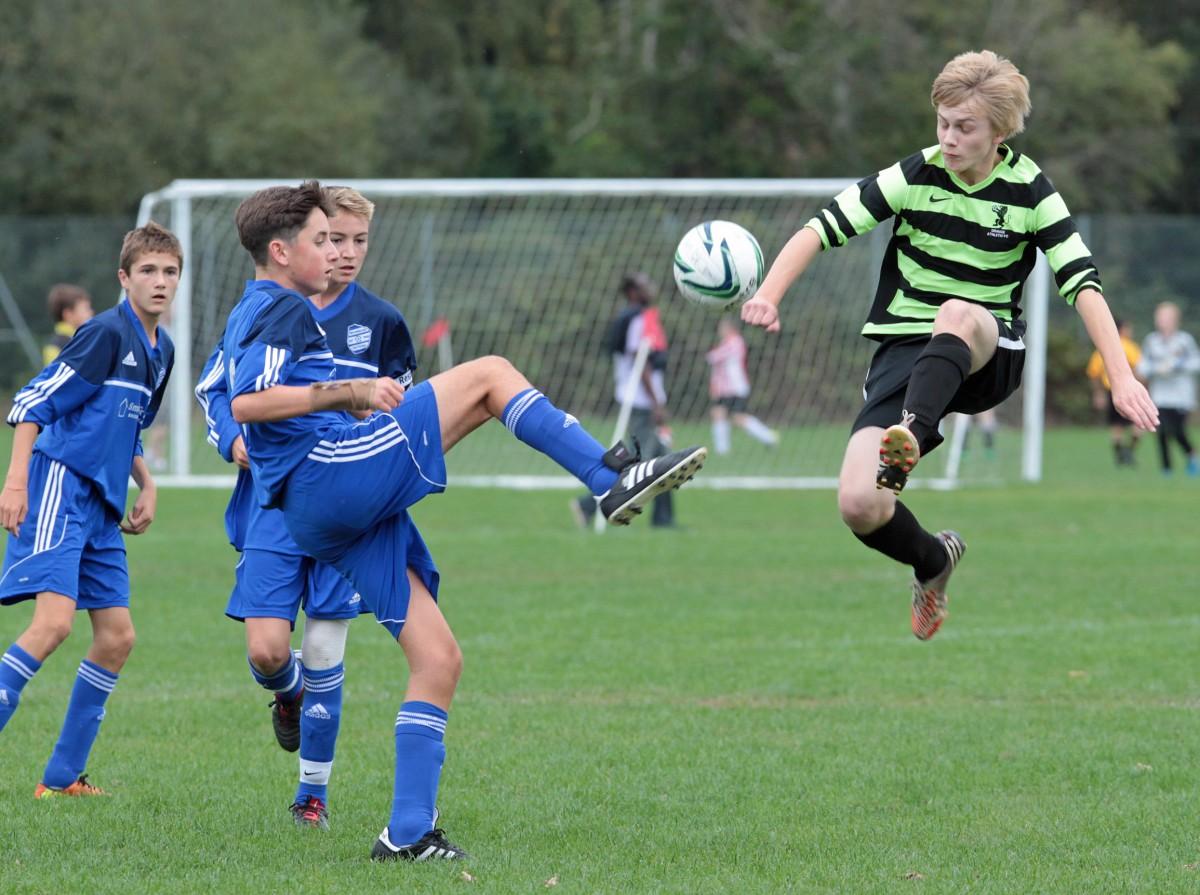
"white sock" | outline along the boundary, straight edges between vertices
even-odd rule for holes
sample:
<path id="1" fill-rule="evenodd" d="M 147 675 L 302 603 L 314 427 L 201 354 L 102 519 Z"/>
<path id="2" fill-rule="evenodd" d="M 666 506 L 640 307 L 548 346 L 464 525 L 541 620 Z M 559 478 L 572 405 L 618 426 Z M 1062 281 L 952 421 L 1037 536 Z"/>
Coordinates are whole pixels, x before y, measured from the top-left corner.
<path id="1" fill-rule="evenodd" d="M 742 417 L 742 426 L 748 434 L 760 442 L 769 445 L 776 445 L 779 441 L 779 437 L 778 433 L 771 429 L 756 417 L 749 415 Z"/>
<path id="2" fill-rule="evenodd" d="M 731 432 L 730 422 L 727 419 L 723 420 L 716 420 L 712 422 L 712 433 L 715 452 L 719 455 L 728 454 L 730 450 L 731 442 L 730 434 Z"/>

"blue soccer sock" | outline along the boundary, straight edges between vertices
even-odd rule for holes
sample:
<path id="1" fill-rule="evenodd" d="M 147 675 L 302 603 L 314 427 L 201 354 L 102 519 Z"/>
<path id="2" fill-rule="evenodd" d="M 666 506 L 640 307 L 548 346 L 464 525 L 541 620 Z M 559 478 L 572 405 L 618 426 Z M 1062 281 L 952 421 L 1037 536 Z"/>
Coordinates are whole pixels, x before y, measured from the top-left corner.
<path id="1" fill-rule="evenodd" d="M 0 730 L 2 730 L 18 706 L 21 692 L 26 684 L 40 668 L 42 664 L 18 645 L 14 643 L 0 658 Z"/>
<path id="2" fill-rule="evenodd" d="M 304 695 L 300 725 L 301 738 L 300 749 L 300 780 L 295 802 L 300 803 L 310 795 L 327 803 L 327 789 L 335 752 L 335 745 L 340 723 L 344 675 L 344 663 L 339 663 L 333 668 L 318 670 L 303 668 Z"/>
<path id="3" fill-rule="evenodd" d="M 617 482 L 618 474 L 603 463 L 605 448 L 570 415 L 557 408 L 538 390 L 531 388 L 519 393 L 508 402 L 502 416 L 502 423 L 520 440 L 548 456 L 586 485 L 594 495 L 603 495 Z"/>
<path id="4" fill-rule="evenodd" d="M 396 764 L 392 813 L 388 826 L 388 837 L 394 845 L 412 845 L 433 828 L 433 816 L 440 774 L 446 753 L 443 741 L 447 712 L 428 702 L 408 701 L 402 704 L 395 726 Z"/>
<path id="5" fill-rule="evenodd" d="M 86 768 L 87 760 L 105 714 L 104 705 L 117 682 L 119 676 L 84 658 L 80 665 L 61 732 L 45 770 L 42 782 L 48 787 L 62 789 L 75 782 Z"/>
<path id="6" fill-rule="evenodd" d="M 293 651 L 289 656 L 288 662 L 281 668 L 272 674 L 263 674 L 253 663 L 248 660 L 249 666 L 253 677 L 262 687 L 275 693 L 286 701 L 293 701 L 298 698 L 303 689 L 303 679 L 301 667 Z"/>

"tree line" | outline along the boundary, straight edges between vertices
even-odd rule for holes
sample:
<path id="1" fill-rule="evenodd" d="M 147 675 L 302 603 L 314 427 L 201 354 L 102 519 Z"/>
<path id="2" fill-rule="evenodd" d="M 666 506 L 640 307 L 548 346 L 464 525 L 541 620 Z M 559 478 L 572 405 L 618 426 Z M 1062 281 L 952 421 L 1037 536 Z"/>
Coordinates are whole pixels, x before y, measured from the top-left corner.
<path id="1" fill-rule="evenodd" d="M 1016 144 L 1047 169 L 1075 211 L 1200 211 L 1200 174 L 1187 160 L 1200 156 L 1200 74 L 1189 49 L 1200 46 L 1200 0 L 1178 0 L 1169 16 L 1131 0 L 966 0 L 951 5 L 938 0 L 551 0 L 9 0 L 0 7 L 0 188 L 4 214 L 128 214 L 143 194 L 179 177 L 800 177 L 863 175 L 935 140 L 928 88 L 941 65 L 957 52 L 986 46 L 1014 59 L 1032 81 L 1033 117 Z"/>

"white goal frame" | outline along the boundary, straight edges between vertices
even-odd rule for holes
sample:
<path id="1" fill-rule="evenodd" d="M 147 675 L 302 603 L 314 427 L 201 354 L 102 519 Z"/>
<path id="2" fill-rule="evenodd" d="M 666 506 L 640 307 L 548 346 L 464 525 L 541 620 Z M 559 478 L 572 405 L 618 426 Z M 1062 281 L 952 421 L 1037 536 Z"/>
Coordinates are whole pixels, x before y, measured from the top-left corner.
<path id="1" fill-rule="evenodd" d="M 798 179 L 354 179 L 331 178 L 321 181 L 350 186 L 371 197 L 609 196 L 747 196 L 831 198 L 854 181 L 842 178 Z M 173 306 L 171 330 L 175 346 L 175 373 L 169 386 L 170 453 L 168 471 L 157 480 L 167 487 L 231 487 L 233 475 L 204 475 L 190 472 L 194 410 L 192 371 L 192 267 L 185 262 Z M 1024 373 L 1021 478 L 1032 483 L 1041 480 L 1048 308 L 1052 274 L 1041 256 L 1025 290 L 1025 306 L 1029 327 L 1025 338 L 1027 355 Z M 169 204 L 171 229 L 179 238 L 185 259 L 193 257 L 192 201 L 204 197 L 243 197 L 265 187 L 278 185 L 283 179 L 180 179 L 142 197 L 137 218 L 138 227 L 147 222 L 156 209 Z M 701 476 L 690 487 L 754 489 L 833 488 L 837 483 L 835 477 Z M 450 477 L 453 485 L 500 487 L 520 489 L 577 488 L 579 483 L 567 476 L 485 475 Z M 943 475 L 915 480 L 912 484 L 935 489 L 955 488 L 963 441 L 962 433 L 949 436 Z M 959 416 L 957 425 L 968 424 Z"/>

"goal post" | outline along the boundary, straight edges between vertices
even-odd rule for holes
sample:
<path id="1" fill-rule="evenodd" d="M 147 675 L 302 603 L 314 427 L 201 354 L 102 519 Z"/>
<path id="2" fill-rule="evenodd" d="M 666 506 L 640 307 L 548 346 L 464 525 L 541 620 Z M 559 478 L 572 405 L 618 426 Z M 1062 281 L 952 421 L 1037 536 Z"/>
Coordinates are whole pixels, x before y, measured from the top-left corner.
<path id="1" fill-rule="evenodd" d="M 691 226 L 708 219 L 735 220 L 757 237 L 769 262 L 804 223 L 851 181 L 842 179 L 659 180 L 649 179 L 322 180 L 353 187 L 377 204 L 361 283 L 402 310 L 417 343 L 419 381 L 449 362 L 451 341 L 458 361 L 493 353 L 508 357 L 542 391 L 604 438 L 620 414 L 605 337 L 623 302 L 617 288 L 626 273 L 644 271 L 658 286 L 657 304 L 668 337 L 667 402 L 676 443 L 711 443 L 706 352 L 716 344 L 718 315 L 683 301 L 675 291 L 671 266 L 676 243 Z M 734 425 L 728 454 L 714 455 L 695 486 L 722 488 L 833 488 L 850 423 L 862 402 L 861 387 L 875 344 L 858 336 L 869 309 L 890 227 L 886 225 L 822 256 L 791 291 L 782 310 L 782 332 L 743 331 L 752 390 L 744 411 L 781 434 L 778 447 L 762 443 Z M 203 418 L 191 394 L 199 373 L 254 268 L 238 241 L 233 213 L 244 196 L 283 180 L 179 180 L 142 198 L 137 223 L 153 218 L 177 232 L 186 260 L 168 326 L 175 342 L 176 361 L 165 414 L 170 428 L 163 485 L 227 486 L 233 473 L 205 442 Z M 1025 305 L 1031 322 L 1022 409 L 1004 412 L 1005 466 L 984 476 L 1006 481 L 1039 478 L 1048 273 L 1042 265 L 1031 279 Z M 578 487 L 559 468 L 492 425 L 456 447 L 447 461 L 452 484 L 527 488 Z M 965 435 L 931 458 L 933 467 L 913 485 L 945 488 L 977 477 L 976 463 L 964 462 Z"/>

